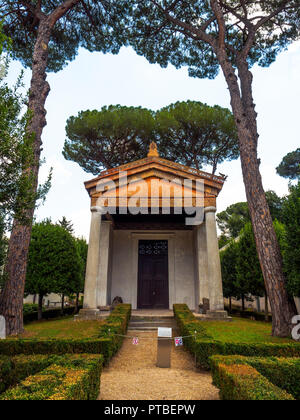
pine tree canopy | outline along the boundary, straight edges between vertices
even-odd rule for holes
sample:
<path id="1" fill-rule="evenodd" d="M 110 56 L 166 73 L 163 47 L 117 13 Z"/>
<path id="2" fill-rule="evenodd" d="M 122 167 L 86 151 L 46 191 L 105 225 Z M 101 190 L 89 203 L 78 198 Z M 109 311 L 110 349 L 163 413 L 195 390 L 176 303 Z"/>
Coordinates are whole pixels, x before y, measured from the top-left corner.
<path id="1" fill-rule="evenodd" d="M 147 109 L 121 106 L 120 105 L 104 107 L 99 111 L 81 111 L 77 117 L 72 116 L 68 119 L 66 127 L 67 138 L 65 142 L 63 154 L 65 158 L 76 162 L 86 171 L 98 175 L 103 168 L 107 169 L 131 162 L 146 157 L 149 144 L 154 139 L 158 146 L 160 156 L 169 160 L 200 169 L 204 166 L 212 166 L 212 172 L 216 173 L 217 165 L 225 160 L 237 159 L 239 155 L 237 132 L 232 113 L 227 109 L 217 106 L 211 107 L 200 102 L 188 101 L 172 104 L 156 112 Z"/>
<path id="2" fill-rule="evenodd" d="M 49 54 L 48 71 L 57 72 L 76 57 L 79 48 L 85 48 L 90 51 L 97 51 L 116 54 L 122 45 L 127 43 L 124 29 L 128 22 L 129 3 L 123 0 L 80 0 L 55 24 L 49 45 Z M 25 67 L 31 67 L 33 52 L 40 20 L 50 15 L 59 6 L 65 2 L 59 0 L 29 0 L 25 1 L 17 0 L 0 0 L 0 21 L 3 21 L 3 32 L 12 39 L 13 47 L 11 52 L 14 59 L 20 60 Z"/>
<path id="3" fill-rule="evenodd" d="M 253 66 L 256 62 L 261 66 L 268 66 L 275 60 L 278 53 L 287 47 L 290 43 L 299 38 L 300 16 L 299 0 L 275 0 L 271 1 L 235 0 L 214 2 L 207 0 L 146 0 L 138 3 L 132 0 L 131 4 L 136 4 L 134 11 L 134 24 L 131 29 L 130 42 L 138 54 L 143 55 L 152 63 L 158 63 L 164 68 L 170 63 L 177 67 L 188 66 L 190 77 L 213 78 L 219 73 L 219 62 L 216 53 L 221 27 L 225 28 L 222 36 L 228 58 L 235 69 L 239 60 L 247 57 L 248 65 Z M 220 17 L 216 8 L 220 8 L 224 18 Z"/>

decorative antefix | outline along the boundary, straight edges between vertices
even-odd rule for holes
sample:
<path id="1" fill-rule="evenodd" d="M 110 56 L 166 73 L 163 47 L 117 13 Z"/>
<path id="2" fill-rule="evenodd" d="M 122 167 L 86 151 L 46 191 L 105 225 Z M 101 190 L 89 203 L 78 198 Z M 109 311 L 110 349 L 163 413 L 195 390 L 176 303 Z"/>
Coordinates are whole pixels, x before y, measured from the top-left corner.
<path id="1" fill-rule="evenodd" d="M 4 316 L 0 315 L 0 339 L 6 339 L 6 322 Z"/>
<path id="2" fill-rule="evenodd" d="M 100 317 L 100 310 L 112 304 L 114 296 L 121 296 L 124 302 L 131 303 L 133 309 L 171 309 L 174 303 L 185 303 L 192 309 L 198 309 L 204 299 L 209 300 L 210 306 L 206 316 L 227 317 L 224 308 L 220 262 L 215 218 L 216 206 L 216 199 L 224 184 L 224 177 L 214 175 L 167 160 L 160 157 L 155 143 L 151 143 L 148 157 L 103 172 L 96 178 L 84 183 L 91 199 L 91 224 L 83 309 L 78 317 L 87 319 Z"/>

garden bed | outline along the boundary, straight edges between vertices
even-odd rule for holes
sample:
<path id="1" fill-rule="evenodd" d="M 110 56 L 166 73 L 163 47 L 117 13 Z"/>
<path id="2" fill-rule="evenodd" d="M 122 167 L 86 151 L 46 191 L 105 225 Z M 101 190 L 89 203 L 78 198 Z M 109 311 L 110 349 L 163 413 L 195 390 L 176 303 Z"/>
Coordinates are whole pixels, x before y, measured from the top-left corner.
<path id="1" fill-rule="evenodd" d="M 210 369 L 210 357 L 214 355 L 235 355 L 254 356 L 269 357 L 273 356 L 278 357 L 300 357 L 300 343 L 297 343 L 292 340 L 276 338 L 270 336 L 266 336 L 260 341 L 256 339 L 256 333 L 252 337 L 251 324 L 255 327 L 256 321 L 243 321 L 249 323 L 248 330 L 248 336 L 253 338 L 246 340 L 247 330 L 244 334 L 244 339 L 241 339 L 241 332 L 238 327 L 234 330 L 234 324 L 218 321 L 219 334 L 214 335 L 213 323 L 207 322 L 205 323 L 197 320 L 193 314 L 185 304 L 176 304 L 174 308 L 175 317 L 182 336 L 192 336 L 184 339 L 184 343 L 191 352 L 196 355 L 197 362 L 200 367 L 206 369 Z M 225 334 L 226 328 L 231 328 L 231 334 Z M 196 340 L 194 338 L 196 330 Z"/>
<path id="2" fill-rule="evenodd" d="M 83 355 L 45 356 L 40 355 L 30 356 L 19 356 L 8 358 L 1 357 L 0 362 L 0 382 L 3 391 L 0 395 L 0 400 L 95 400 L 98 398 L 100 386 L 100 378 L 103 360 L 102 355 L 81 354 Z"/>
<path id="3" fill-rule="evenodd" d="M 211 359 L 211 365 L 214 383 L 220 390 L 220 398 L 227 400 L 300 400 L 300 358 L 273 358 L 245 357 L 233 355 L 235 356 L 213 356 Z"/>

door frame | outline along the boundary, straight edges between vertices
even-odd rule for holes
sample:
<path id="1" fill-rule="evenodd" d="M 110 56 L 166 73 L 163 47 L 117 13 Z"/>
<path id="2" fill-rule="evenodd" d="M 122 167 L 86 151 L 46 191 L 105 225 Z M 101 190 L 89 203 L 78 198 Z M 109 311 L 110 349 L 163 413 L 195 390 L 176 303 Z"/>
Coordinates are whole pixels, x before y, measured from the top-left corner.
<path id="1" fill-rule="evenodd" d="M 169 245 L 168 240 L 161 240 L 157 239 L 147 240 L 140 239 L 138 243 L 139 244 L 138 267 L 138 279 L 137 302 L 137 309 L 148 309 L 146 308 L 141 308 L 142 302 L 141 303 L 144 287 L 144 279 L 142 275 L 143 271 L 143 266 L 142 261 L 149 263 L 150 260 L 150 265 L 154 264 L 154 260 L 161 259 L 165 262 L 163 264 L 164 266 L 163 270 L 165 274 L 163 277 L 164 281 L 163 279 L 164 287 L 157 291 L 163 292 L 163 303 L 164 307 L 159 309 L 169 309 L 169 268 L 168 257 L 169 253 L 168 246 Z M 140 254 L 140 246 L 142 241 L 149 243 L 154 244 L 162 242 L 166 243 L 167 248 L 166 252 L 161 255 L 159 254 L 156 255 L 152 252 L 150 256 Z M 148 308 L 149 309 L 156 309 L 155 305 Z M 151 299 L 148 295 L 148 299 L 151 300 Z M 156 285 L 156 279 L 155 282 Z"/>
<path id="2" fill-rule="evenodd" d="M 151 233 L 147 232 L 135 232 L 131 233 L 132 251 L 132 271 L 133 285 L 131 293 L 131 301 L 133 309 L 137 309 L 138 279 L 138 269 L 139 257 L 138 246 L 139 240 L 168 240 L 168 271 L 169 293 L 169 309 L 172 309 L 173 305 L 176 301 L 175 296 L 176 296 L 175 283 L 175 241 L 176 233 L 172 232 L 152 231 Z"/>

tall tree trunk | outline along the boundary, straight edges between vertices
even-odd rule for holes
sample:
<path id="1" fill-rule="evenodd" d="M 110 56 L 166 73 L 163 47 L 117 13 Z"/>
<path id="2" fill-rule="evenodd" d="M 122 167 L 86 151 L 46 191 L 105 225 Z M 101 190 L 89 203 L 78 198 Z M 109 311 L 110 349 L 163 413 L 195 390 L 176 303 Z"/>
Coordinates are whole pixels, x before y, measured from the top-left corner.
<path id="1" fill-rule="evenodd" d="M 241 298 L 242 302 L 242 310 L 244 313 L 245 309 L 245 297 L 243 294 Z"/>
<path id="2" fill-rule="evenodd" d="M 22 333 L 24 329 L 23 324 L 23 301 L 26 273 L 28 253 L 31 235 L 34 208 L 30 208 L 26 213 L 27 224 L 22 223 L 15 219 L 9 243 L 8 255 L 6 267 L 7 279 L 1 296 L 0 307 L 0 313 L 6 318 L 7 332 L 8 335 L 14 335 Z M 26 172 L 30 172 L 34 178 L 31 192 L 36 193 L 38 185 L 38 178 L 39 164 L 42 144 L 41 139 L 42 131 L 46 123 L 45 114 L 46 116 L 45 103 L 50 90 L 50 86 L 46 80 L 46 72 L 48 57 L 48 48 L 51 32 L 51 27 L 46 19 L 42 19 L 39 25 L 38 33 L 33 55 L 32 75 L 28 107 L 32 114 L 27 130 L 29 135 L 34 135 L 34 161 L 32 165 L 26 169 Z"/>
<path id="3" fill-rule="evenodd" d="M 252 224 L 260 263 L 264 278 L 266 290 L 270 301 L 273 319 L 272 334 L 281 337 L 290 336 L 293 325 L 291 321 L 296 312 L 295 304 L 289 297 L 285 285 L 285 279 L 282 266 L 282 259 L 272 220 L 266 198 L 259 169 L 259 162 L 257 156 L 257 146 L 258 134 L 255 107 L 252 95 L 252 76 L 245 57 L 240 57 L 238 62 L 240 87 L 234 70 L 223 48 L 216 48 L 217 55 L 230 92 L 231 104 L 237 127 L 239 140 L 239 146 L 243 177 Z"/>
<path id="4" fill-rule="evenodd" d="M 75 309 L 75 313 L 76 315 L 79 311 L 79 293 L 80 292 L 76 293 L 76 298 Z"/>
<path id="5" fill-rule="evenodd" d="M 257 311 L 260 312 L 261 312 L 260 299 L 260 297 L 255 298 L 257 299 Z"/>
<path id="6" fill-rule="evenodd" d="M 61 307 L 61 315 L 64 315 L 64 310 L 65 296 L 66 295 L 62 294 Z"/>
<path id="7" fill-rule="evenodd" d="M 232 297 L 229 297 L 229 311 L 231 314 L 232 310 Z"/>
<path id="8" fill-rule="evenodd" d="M 39 294 L 38 301 L 38 320 L 42 320 L 43 304 L 43 294 Z"/>

